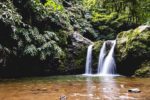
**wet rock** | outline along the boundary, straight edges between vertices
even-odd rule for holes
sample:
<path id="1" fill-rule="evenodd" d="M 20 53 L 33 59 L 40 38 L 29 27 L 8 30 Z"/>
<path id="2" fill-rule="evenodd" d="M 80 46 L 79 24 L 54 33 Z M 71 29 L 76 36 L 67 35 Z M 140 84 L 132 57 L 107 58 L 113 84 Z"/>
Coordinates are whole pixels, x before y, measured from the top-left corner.
<path id="1" fill-rule="evenodd" d="M 72 45 L 74 46 L 81 47 L 81 45 L 85 45 L 83 46 L 87 45 L 92 44 L 92 43 L 93 42 L 88 39 L 79 34 L 80 33 L 75 32 L 72 34 L 71 34 L 70 38 L 71 36 Z"/>
<path id="2" fill-rule="evenodd" d="M 97 55 L 99 55 L 100 49 L 102 47 L 103 43 L 104 42 L 100 40 L 96 42 L 94 42 L 93 51 L 93 65 L 92 64 L 93 68 L 97 69 L 98 68 L 93 66 L 97 66 L 98 66 L 98 62 L 97 59 L 99 59 Z"/>
<path id="3" fill-rule="evenodd" d="M 87 49 L 88 46 L 93 43 L 92 41 L 84 37 L 80 34 L 77 32 L 73 32 L 75 33 L 71 33 L 68 38 L 68 44 L 66 53 L 67 55 L 65 62 L 65 65 L 64 66 L 60 66 L 58 70 L 60 70 L 60 72 L 72 74 L 78 74 L 83 73 L 84 69 L 85 62 Z"/>
<path id="4" fill-rule="evenodd" d="M 138 88 L 132 88 L 134 89 L 129 89 L 128 92 L 133 93 L 140 93 L 142 91 Z"/>
<path id="5" fill-rule="evenodd" d="M 60 96 L 60 100 L 67 100 L 67 97 L 65 96 Z"/>
<path id="6" fill-rule="evenodd" d="M 133 76 L 144 77 L 150 77 L 150 60 L 148 61 L 146 61 L 141 64 L 139 68 L 140 69 L 138 69 L 135 71 L 135 75 Z"/>
<path id="7" fill-rule="evenodd" d="M 150 26 L 146 25 L 142 25 L 144 26 L 139 26 L 138 28 L 129 30 L 130 31 L 125 31 L 118 34 L 117 38 L 116 55 L 116 61 L 118 68 L 117 66 L 118 73 L 122 74 L 123 75 L 134 75 L 136 70 L 141 68 L 142 66 L 140 65 L 146 62 L 146 61 L 148 62 L 150 58 Z M 142 76 L 141 75 L 144 74 L 143 76 L 145 76 L 149 73 L 149 69 L 147 67 L 146 69 L 144 68 L 145 69 L 137 72 L 138 76 Z M 149 63 L 145 64 L 148 65 Z M 150 66 L 145 66 L 148 67 Z"/>

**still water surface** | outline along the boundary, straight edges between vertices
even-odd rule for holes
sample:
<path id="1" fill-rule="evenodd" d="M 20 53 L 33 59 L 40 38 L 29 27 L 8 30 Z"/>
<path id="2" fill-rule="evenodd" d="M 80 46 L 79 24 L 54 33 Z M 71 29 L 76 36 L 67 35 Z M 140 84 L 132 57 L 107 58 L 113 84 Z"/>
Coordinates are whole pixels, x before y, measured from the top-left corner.
<path id="1" fill-rule="evenodd" d="M 64 97 L 63 96 L 67 98 L 67 100 L 150 100 L 150 79 L 148 78 L 129 78 L 120 76 L 118 77 L 87 77 L 80 75 L 76 75 L 72 76 L 61 76 L 41 77 L 28 78 L 14 79 L 1 79 L 0 82 L 0 100 L 60 100 L 60 97 Z M 128 93 L 128 89 L 132 89 L 130 88 L 139 88 L 141 91 L 141 93 Z"/>

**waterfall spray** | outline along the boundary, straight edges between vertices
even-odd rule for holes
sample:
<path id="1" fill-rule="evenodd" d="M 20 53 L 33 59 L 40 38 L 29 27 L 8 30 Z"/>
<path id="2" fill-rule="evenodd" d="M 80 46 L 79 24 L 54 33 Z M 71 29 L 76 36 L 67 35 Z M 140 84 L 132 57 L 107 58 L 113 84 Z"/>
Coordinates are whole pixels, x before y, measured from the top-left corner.
<path id="1" fill-rule="evenodd" d="M 101 71 L 100 74 L 104 75 L 111 74 L 115 74 L 116 66 L 115 60 L 114 57 L 114 52 L 116 44 L 116 40 L 112 41 L 108 41 L 112 44 L 112 46 L 106 58 L 105 58 L 103 66 Z"/>
<path id="2" fill-rule="evenodd" d="M 92 49 L 93 45 L 90 45 L 88 48 L 87 52 L 86 65 L 85 74 L 92 74 Z"/>
<path id="3" fill-rule="evenodd" d="M 100 74 L 101 71 L 103 66 L 104 61 L 106 54 L 106 42 L 104 42 L 101 49 L 100 50 L 99 59 L 98 63 L 98 67 L 97 74 Z"/>
<path id="4" fill-rule="evenodd" d="M 99 57 L 98 64 L 97 73 L 96 75 L 104 76 L 116 74 L 116 65 L 114 57 L 114 52 L 116 44 L 116 40 L 107 40 L 109 41 L 105 41 L 102 46 L 102 49 L 101 47 Z M 85 70 L 85 74 L 87 75 L 91 75 L 92 73 L 92 49 L 93 45 L 90 45 L 87 50 L 86 66 Z M 110 48 L 108 51 L 108 47 Z"/>

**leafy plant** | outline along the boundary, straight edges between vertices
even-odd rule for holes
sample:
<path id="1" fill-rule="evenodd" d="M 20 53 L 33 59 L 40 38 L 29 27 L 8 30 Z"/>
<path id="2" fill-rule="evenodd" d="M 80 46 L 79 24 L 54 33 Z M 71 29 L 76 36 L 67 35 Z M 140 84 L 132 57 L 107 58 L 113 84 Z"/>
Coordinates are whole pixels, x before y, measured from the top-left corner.
<path id="1" fill-rule="evenodd" d="M 64 9 L 62 5 L 61 5 L 57 2 L 53 0 L 47 0 L 45 4 L 43 4 L 51 10 L 54 11 L 63 11 Z"/>
<path id="2" fill-rule="evenodd" d="M 54 32 L 44 31 L 44 34 L 40 34 L 37 28 L 31 28 L 27 29 L 23 28 L 18 28 L 15 33 L 16 36 L 17 34 L 18 40 L 17 38 L 18 44 L 18 49 L 21 53 L 23 57 L 24 56 L 28 55 L 34 57 L 38 57 L 42 60 L 44 60 L 51 56 L 55 58 L 55 57 L 60 58 L 64 54 L 62 50 L 57 43 L 58 40 L 59 42 L 59 39 L 55 33 Z"/>

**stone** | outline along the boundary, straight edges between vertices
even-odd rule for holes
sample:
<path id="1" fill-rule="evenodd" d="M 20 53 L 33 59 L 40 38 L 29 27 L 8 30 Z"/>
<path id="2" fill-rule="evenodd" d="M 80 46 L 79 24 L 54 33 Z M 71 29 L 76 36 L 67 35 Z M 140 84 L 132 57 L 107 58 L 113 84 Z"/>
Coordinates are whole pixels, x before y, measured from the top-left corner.
<path id="1" fill-rule="evenodd" d="M 67 97 L 65 96 L 60 96 L 60 100 L 67 100 Z"/>
<path id="2" fill-rule="evenodd" d="M 150 77 L 150 60 L 144 62 L 140 65 L 139 69 L 136 70 L 134 76 L 143 77 Z"/>
<path id="3" fill-rule="evenodd" d="M 86 56 L 87 48 L 89 45 L 93 43 L 92 41 L 84 37 L 78 32 L 73 32 L 72 34 L 71 32 L 68 38 L 68 42 L 69 41 L 67 46 L 66 55 L 67 53 L 64 66 L 60 66 L 58 69 L 60 72 L 72 74 L 79 74 L 83 73 L 84 69 Z"/>
<path id="4" fill-rule="evenodd" d="M 74 46 L 76 46 L 80 47 L 82 45 L 88 45 L 92 44 L 92 41 L 84 37 L 80 34 L 78 32 L 74 32 L 74 33 L 70 35 L 73 47 Z"/>
<path id="5" fill-rule="evenodd" d="M 138 88 L 131 88 L 133 89 L 129 89 L 128 92 L 133 93 L 140 93 L 142 91 Z"/>
<path id="6" fill-rule="evenodd" d="M 135 29 L 130 29 L 132 30 L 122 32 L 118 34 L 117 38 L 116 55 L 115 54 L 116 60 L 118 73 L 123 74 L 121 75 L 126 75 L 130 76 L 135 75 L 135 71 L 141 68 L 142 67 L 141 65 L 146 61 L 150 59 L 150 26 L 148 25 L 143 25 L 141 26 L 140 26 Z M 150 73 L 146 71 L 148 70 L 145 71 L 148 73 Z M 145 72 L 144 74 L 146 75 Z M 147 65 L 146 67 L 148 67 Z"/>

